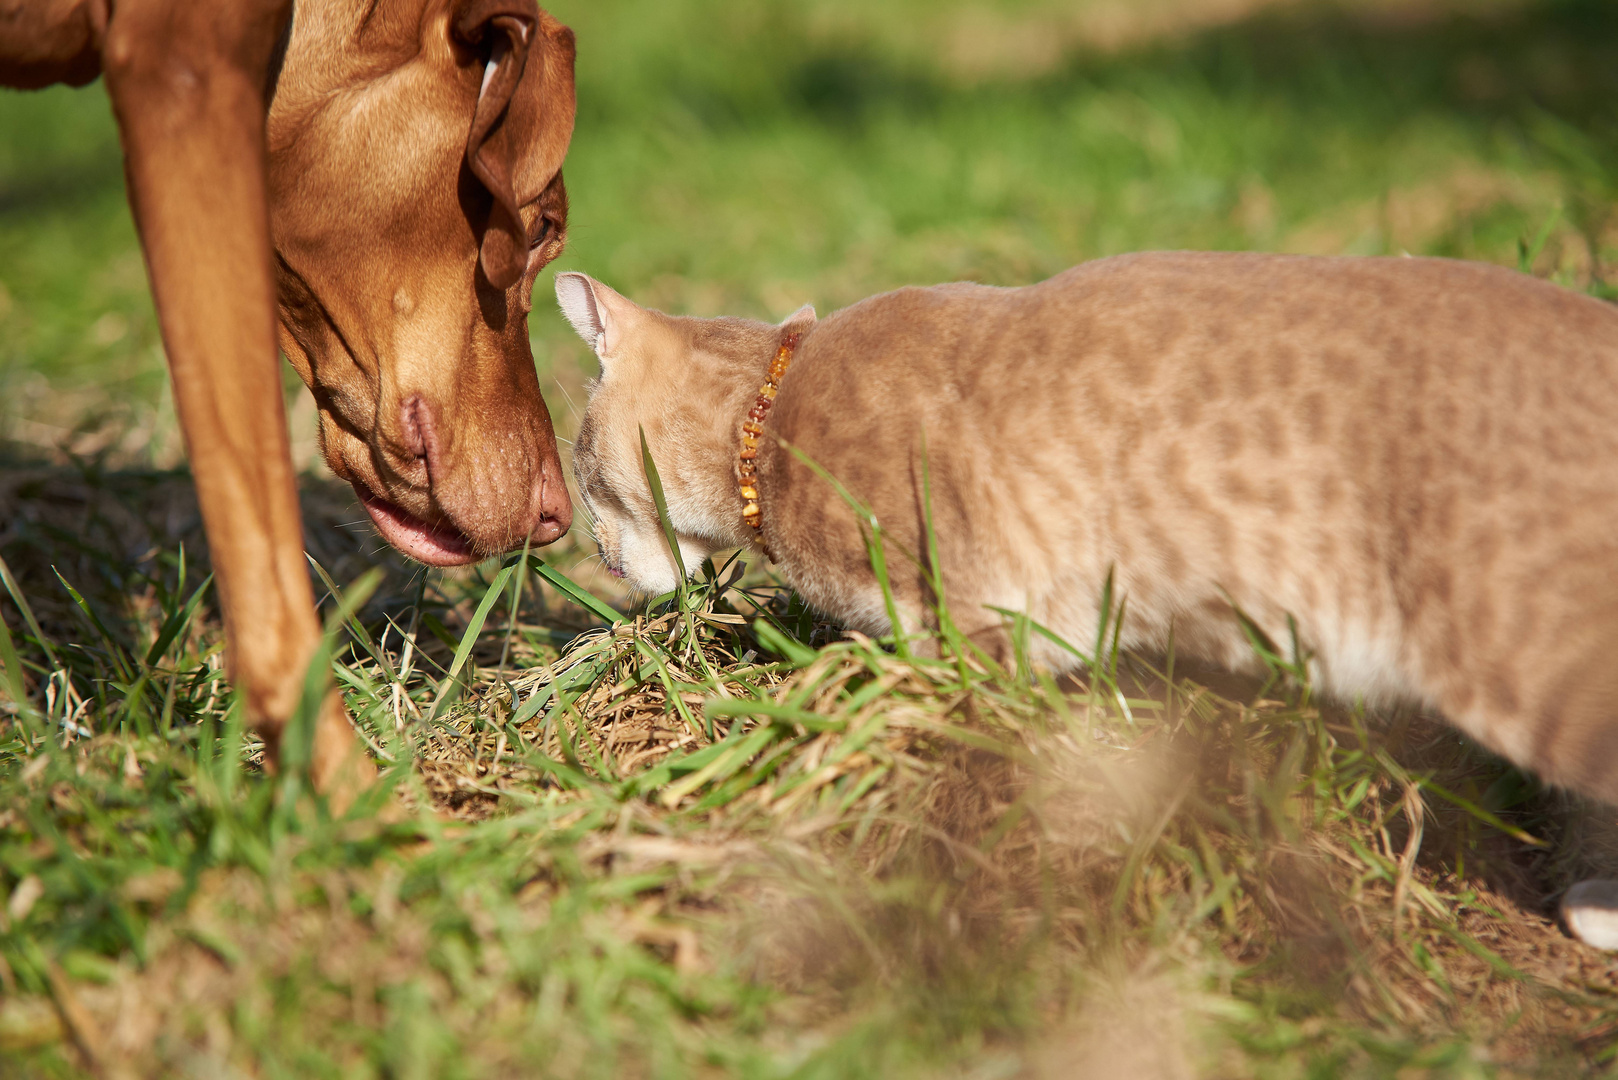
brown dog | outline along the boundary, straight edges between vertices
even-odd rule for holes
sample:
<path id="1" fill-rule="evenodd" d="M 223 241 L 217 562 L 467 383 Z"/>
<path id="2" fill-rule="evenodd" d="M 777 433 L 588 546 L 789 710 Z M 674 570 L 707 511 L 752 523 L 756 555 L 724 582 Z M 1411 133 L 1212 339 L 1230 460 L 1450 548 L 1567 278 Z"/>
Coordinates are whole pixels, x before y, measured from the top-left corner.
<path id="1" fill-rule="evenodd" d="M 540 394 L 525 326 L 534 274 L 563 247 L 567 203 L 560 170 L 574 121 L 573 35 L 529 0 L 299 0 L 139 0 L 0 0 L 0 85 L 28 88 L 105 78 L 124 144 L 129 193 L 145 253 L 221 596 L 234 673 L 253 724 L 274 747 L 301 691 L 303 673 L 320 635 L 303 550 L 276 355 L 278 301 L 281 346 L 316 396 L 324 455 L 336 473 L 353 483 L 384 538 L 425 563 L 449 566 L 562 536 L 572 519 L 551 423 Z M 335 694 L 322 711 L 312 762 L 317 783 L 346 793 L 371 774 Z"/>

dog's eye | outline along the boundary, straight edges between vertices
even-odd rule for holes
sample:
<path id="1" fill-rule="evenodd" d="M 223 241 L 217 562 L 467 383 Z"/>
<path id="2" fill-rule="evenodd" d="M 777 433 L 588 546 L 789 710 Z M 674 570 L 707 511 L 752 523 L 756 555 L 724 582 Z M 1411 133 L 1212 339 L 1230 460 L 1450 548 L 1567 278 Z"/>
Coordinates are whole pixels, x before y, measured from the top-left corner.
<path id="1" fill-rule="evenodd" d="M 541 216 L 536 223 L 530 242 L 530 250 L 541 248 L 553 238 L 555 232 L 553 224 L 547 217 Z"/>

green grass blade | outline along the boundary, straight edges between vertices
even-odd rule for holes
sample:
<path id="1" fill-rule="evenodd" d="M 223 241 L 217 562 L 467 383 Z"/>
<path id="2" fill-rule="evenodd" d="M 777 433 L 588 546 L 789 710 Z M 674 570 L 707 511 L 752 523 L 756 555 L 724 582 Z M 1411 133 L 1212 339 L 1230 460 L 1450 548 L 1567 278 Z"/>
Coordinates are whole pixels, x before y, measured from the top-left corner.
<path id="1" fill-rule="evenodd" d="M 701 769 L 668 786 L 659 798 L 664 807 L 672 809 L 685 797 L 711 781 L 722 780 L 746 765 L 747 761 L 764 748 L 777 734 L 771 727 L 765 726 L 737 738 L 736 742 Z"/>
<path id="2" fill-rule="evenodd" d="M 676 534 L 669 517 L 664 490 L 658 470 L 652 457 L 643 426 L 640 432 L 643 465 L 661 527 L 671 552 L 677 571 L 676 591 L 679 597 L 681 610 L 686 610 L 688 593 L 686 581 L 687 572 Z"/>
<path id="3" fill-rule="evenodd" d="M 108 650 L 108 654 L 121 680 L 126 683 L 133 682 L 134 675 L 126 661 L 129 659 L 125 651 L 89 604 L 85 597 L 53 566 L 52 571 L 90 623 L 101 637 Z"/>
<path id="4" fill-rule="evenodd" d="M 43 633 L 31 608 L 4 558 L 0 556 L 0 578 L 13 601 L 21 612 L 29 629 L 45 654 L 48 662 L 53 669 L 62 666 L 57 658 L 50 642 Z"/>
<path id="5" fill-rule="evenodd" d="M 927 575 L 934 594 L 933 601 L 941 626 L 946 620 L 947 606 L 934 521 L 930 477 L 930 464 L 925 429 L 921 434 L 921 459 L 925 540 L 928 564 Z"/>
<path id="6" fill-rule="evenodd" d="M 762 717 L 781 724 L 798 724 L 810 731 L 844 731 L 848 725 L 848 720 L 831 718 L 793 705 L 760 700 L 715 698 L 704 704 L 704 712 L 713 718 Z"/>
<path id="7" fill-rule="evenodd" d="M 672 676 L 664 660 L 662 650 L 645 641 L 637 639 L 635 643 L 636 648 L 654 664 L 665 693 L 666 699 L 674 708 L 693 735 L 705 736 L 711 741 L 713 737 L 711 720 L 705 725 L 698 724 L 681 695 L 679 686 Z"/>
<path id="8" fill-rule="evenodd" d="M 382 581 L 384 574 L 380 568 L 372 568 L 354 583 L 328 619 L 320 642 L 306 667 L 300 701 L 289 721 L 281 742 L 281 763 L 283 767 L 283 805 L 289 806 L 304 781 L 311 760 L 314 734 L 320 710 L 333 683 L 332 667 L 337 636 L 348 619 L 368 601 Z"/>
<path id="9" fill-rule="evenodd" d="M 531 537 L 525 541 L 523 550 L 516 563 L 516 571 L 509 613 L 507 634 L 503 643 L 498 669 L 502 679 L 509 658 L 512 643 L 519 621 L 521 600 L 527 585 L 528 571 L 531 543 Z"/>
<path id="10" fill-rule="evenodd" d="M 488 588 L 460 640 L 450 667 L 441 685 L 431 713 L 431 718 L 436 719 L 448 703 L 450 690 L 456 683 L 462 670 L 466 663 L 491 611 L 503 594 L 505 588 L 516 568 L 516 563 L 503 568 Z"/>
<path id="11" fill-rule="evenodd" d="M 398 681 L 391 662 L 385 653 L 377 646 L 359 618 L 357 611 L 348 619 L 348 626 L 355 639 L 373 660 L 377 662 L 391 681 Z M 307 560 L 329 592 L 334 601 L 341 605 L 343 601 L 343 592 L 325 569 L 312 555 L 305 554 Z"/>
<path id="12" fill-rule="evenodd" d="M 893 638 L 898 656 L 909 658 L 909 649 L 905 631 L 891 586 L 886 560 L 884 532 L 874 511 L 850 492 L 838 479 L 800 448 L 783 439 L 777 439 L 778 443 L 818 476 L 832 485 L 840 497 L 859 517 L 873 571 L 883 594 L 886 612 L 893 630 Z M 901 545 L 900 551 L 919 567 L 923 564 L 915 554 L 904 550 Z"/>
<path id="13" fill-rule="evenodd" d="M 611 625 L 624 621 L 625 616 L 596 596 L 575 583 L 566 575 L 537 556 L 531 556 L 530 565 L 534 572 L 571 600 Z"/>
<path id="14" fill-rule="evenodd" d="M 541 709 L 555 697 L 593 682 L 608 668 L 609 664 L 599 662 L 595 663 L 581 663 L 558 675 L 555 679 L 531 693 L 529 697 L 512 716 L 508 723 L 513 726 L 519 727 L 539 713 Z"/>
<path id="15" fill-rule="evenodd" d="M 1029 630 L 1048 640 L 1081 661 L 1087 669 L 1092 669 L 1096 666 L 1093 657 L 1087 655 L 1061 636 L 1039 622 L 1029 617 L 1025 613 L 993 605 L 983 605 L 988 609 L 1010 620 L 1022 619 L 1026 621 Z"/>
<path id="16" fill-rule="evenodd" d="M 1563 213 L 1562 207 L 1557 207 L 1541 228 L 1531 244 L 1522 239 L 1518 239 L 1518 268 L 1521 273 L 1532 274 L 1534 265 L 1545 248 L 1555 228 L 1561 220 Z"/>
<path id="17" fill-rule="evenodd" d="M 19 711 L 19 715 L 29 721 L 35 717 L 35 711 L 26 696 L 26 686 L 22 664 L 14 645 L 10 630 L 0 616 L 0 662 L 3 666 L 10 694 Z"/>
<path id="18" fill-rule="evenodd" d="M 819 656 L 816 650 L 803 644 L 768 621 L 761 618 L 753 621 L 752 628 L 754 633 L 763 647 L 787 659 L 794 667 L 806 667 Z"/>
<path id="19" fill-rule="evenodd" d="M 214 581 L 211 573 L 196 589 L 183 607 L 169 617 L 145 657 L 145 666 L 149 668 L 155 666 L 175 640 L 189 625 L 204 595 Z"/>
<path id="20" fill-rule="evenodd" d="M 1550 846 L 1546 841 L 1507 823 L 1489 811 L 1433 782 L 1429 779 L 1419 779 L 1415 781 L 1421 789 L 1429 791 L 1459 808 L 1480 821 L 1524 844 L 1535 847 L 1546 848 Z"/>
<path id="21" fill-rule="evenodd" d="M 1099 620 L 1096 643 L 1093 655 L 1095 663 L 1091 665 L 1092 670 L 1098 670 L 1101 662 L 1107 651 L 1108 628 L 1112 618 L 1112 607 L 1114 592 L 1114 567 L 1109 566 L 1108 572 L 1104 582 L 1099 610 Z"/>

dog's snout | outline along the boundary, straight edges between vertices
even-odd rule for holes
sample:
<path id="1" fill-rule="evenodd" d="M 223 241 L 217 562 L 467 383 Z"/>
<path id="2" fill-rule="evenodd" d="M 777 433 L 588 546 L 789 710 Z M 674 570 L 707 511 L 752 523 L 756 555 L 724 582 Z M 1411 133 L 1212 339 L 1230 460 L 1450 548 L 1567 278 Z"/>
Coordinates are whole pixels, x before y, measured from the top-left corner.
<path id="1" fill-rule="evenodd" d="M 513 429 L 494 426 L 487 411 L 454 409 L 419 392 L 404 397 L 397 406 L 398 427 L 384 454 L 402 483 L 386 496 L 417 518 L 459 531 L 477 551 L 489 554 L 554 543 L 570 529 L 573 509 L 548 427 L 524 422 Z"/>

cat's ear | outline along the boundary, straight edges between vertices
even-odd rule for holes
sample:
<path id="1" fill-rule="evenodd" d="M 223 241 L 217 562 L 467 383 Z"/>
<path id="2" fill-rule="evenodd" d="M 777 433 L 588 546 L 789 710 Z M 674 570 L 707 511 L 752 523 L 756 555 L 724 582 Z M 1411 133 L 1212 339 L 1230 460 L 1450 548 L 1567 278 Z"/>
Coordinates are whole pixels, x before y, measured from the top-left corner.
<path id="1" fill-rule="evenodd" d="M 604 352 L 606 321 L 593 289 L 594 281 L 585 274 L 574 272 L 556 274 L 554 285 L 556 297 L 561 311 L 581 338 L 599 356 Z"/>
<path id="2" fill-rule="evenodd" d="M 812 304 L 806 304 L 782 321 L 780 325 L 783 330 L 791 330 L 799 332 L 806 332 L 815 325 L 818 316 Z"/>
<path id="3" fill-rule="evenodd" d="M 579 335 L 603 362 L 614 356 L 622 343 L 625 324 L 636 309 L 634 304 L 608 287 L 582 273 L 567 272 L 558 274 L 555 279 L 555 292 L 562 312 Z"/>

